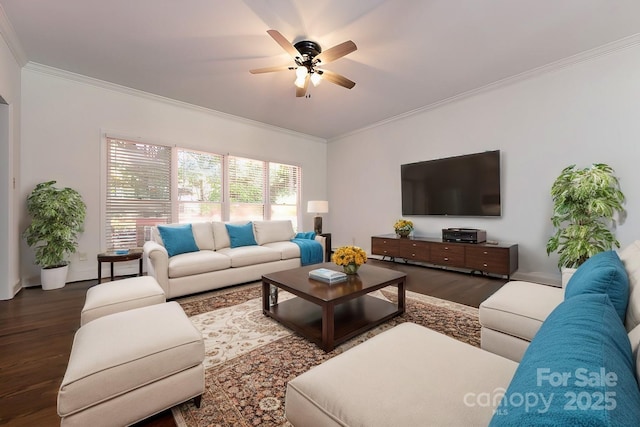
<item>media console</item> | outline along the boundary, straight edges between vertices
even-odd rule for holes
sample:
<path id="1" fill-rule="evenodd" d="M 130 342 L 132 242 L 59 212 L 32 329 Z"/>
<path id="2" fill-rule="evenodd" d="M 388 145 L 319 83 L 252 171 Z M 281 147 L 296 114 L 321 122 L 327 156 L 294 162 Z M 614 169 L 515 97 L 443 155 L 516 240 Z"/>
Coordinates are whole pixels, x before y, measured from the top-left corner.
<path id="1" fill-rule="evenodd" d="M 421 262 L 437 266 L 456 268 L 510 277 L 518 268 L 518 245 L 510 243 L 496 243 L 498 244 L 443 242 L 441 239 L 415 236 L 406 238 L 401 238 L 394 234 L 371 236 L 371 254 L 394 258 L 401 258 L 407 261 Z"/>

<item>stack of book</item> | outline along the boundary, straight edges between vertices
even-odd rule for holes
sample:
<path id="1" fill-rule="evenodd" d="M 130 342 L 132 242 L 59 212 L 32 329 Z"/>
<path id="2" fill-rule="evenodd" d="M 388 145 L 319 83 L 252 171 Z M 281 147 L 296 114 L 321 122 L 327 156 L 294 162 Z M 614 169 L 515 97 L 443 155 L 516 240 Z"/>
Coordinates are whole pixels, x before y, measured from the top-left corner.
<path id="1" fill-rule="evenodd" d="M 324 268 L 319 268 L 321 269 L 316 269 L 309 272 L 309 278 L 325 282 L 331 284 L 339 283 L 347 280 L 347 276 L 345 273 Z"/>

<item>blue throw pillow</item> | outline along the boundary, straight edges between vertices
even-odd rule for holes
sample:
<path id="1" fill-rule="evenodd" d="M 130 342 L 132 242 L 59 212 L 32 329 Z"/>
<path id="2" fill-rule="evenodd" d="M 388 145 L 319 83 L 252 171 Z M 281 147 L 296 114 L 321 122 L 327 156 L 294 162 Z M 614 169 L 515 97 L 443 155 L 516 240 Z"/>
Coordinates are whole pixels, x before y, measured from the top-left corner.
<path id="1" fill-rule="evenodd" d="M 629 280 L 624 265 L 615 251 L 605 251 L 592 256 L 579 267 L 566 285 L 565 295 L 565 299 L 586 293 L 607 294 L 621 319 L 624 323 L 629 296 Z"/>
<path id="2" fill-rule="evenodd" d="M 625 329 L 606 294 L 584 294 L 567 299 L 556 308 L 544 322 L 525 353 L 504 396 L 491 421 L 490 426 L 625 426 L 636 425 L 640 419 L 640 392 L 635 377 L 635 371 L 630 342 Z"/>
<path id="3" fill-rule="evenodd" d="M 295 237 L 297 239 L 311 239 L 311 240 L 315 239 L 316 235 L 316 233 L 312 231 L 310 232 L 305 232 L 297 233 Z"/>
<path id="4" fill-rule="evenodd" d="M 194 238 L 191 224 L 185 224 L 181 225 L 173 225 L 169 226 L 161 225 L 157 226 L 164 245 L 170 257 L 179 254 L 199 251 L 199 249 Z"/>
<path id="5" fill-rule="evenodd" d="M 243 225 L 225 224 L 230 238 L 230 244 L 231 248 L 246 246 L 257 245 L 254 235 L 252 222 Z"/>

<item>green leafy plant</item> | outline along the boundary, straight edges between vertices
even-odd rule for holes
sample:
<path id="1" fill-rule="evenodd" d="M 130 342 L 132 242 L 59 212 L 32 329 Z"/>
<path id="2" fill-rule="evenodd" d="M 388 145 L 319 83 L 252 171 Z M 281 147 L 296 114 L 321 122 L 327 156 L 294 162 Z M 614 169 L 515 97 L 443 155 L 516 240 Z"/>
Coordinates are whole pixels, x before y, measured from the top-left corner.
<path id="1" fill-rule="evenodd" d="M 552 184 L 551 193 L 554 202 L 551 220 L 556 232 L 548 241 L 546 248 L 548 255 L 556 251 L 559 255 L 559 267 L 577 268 L 590 257 L 600 252 L 621 247 L 613 232 L 616 213 L 623 215 L 625 211 L 622 205 L 626 199 L 620 189 L 619 181 L 610 166 L 599 163 L 583 169 L 576 169 L 575 165 L 567 166 Z"/>
<path id="2" fill-rule="evenodd" d="M 27 202 L 27 210 L 32 219 L 30 224 L 23 234 L 29 246 L 35 248 L 35 262 L 43 268 L 54 268 L 66 265 L 65 255 L 76 252 L 77 246 L 77 234 L 82 232 L 86 215 L 86 206 L 81 196 L 77 191 L 70 188 L 55 188 L 56 180 L 38 184 L 28 197 Z"/>

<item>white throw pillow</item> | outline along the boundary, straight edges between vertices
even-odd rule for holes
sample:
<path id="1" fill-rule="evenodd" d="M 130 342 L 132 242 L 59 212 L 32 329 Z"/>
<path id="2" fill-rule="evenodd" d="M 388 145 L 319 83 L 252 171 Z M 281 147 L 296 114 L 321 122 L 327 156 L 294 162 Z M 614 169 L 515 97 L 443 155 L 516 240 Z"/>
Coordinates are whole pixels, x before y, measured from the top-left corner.
<path id="1" fill-rule="evenodd" d="M 619 256 L 624 265 L 629 278 L 629 288 L 630 286 L 629 300 L 626 313 L 625 324 L 626 330 L 630 331 L 640 324 L 640 240 L 637 240 L 619 252 Z"/>
<path id="2" fill-rule="evenodd" d="M 290 220 L 272 220 L 268 221 L 253 221 L 254 229 L 254 234 L 258 245 L 269 243 L 284 241 L 289 241 L 295 237 L 295 233 L 292 224 Z"/>
<path id="3" fill-rule="evenodd" d="M 640 344 L 640 325 L 638 325 L 628 333 L 628 335 L 631 345 L 633 357 L 636 361 L 636 377 L 639 384 L 640 384 L 640 350 L 639 352 Z"/>
<path id="4" fill-rule="evenodd" d="M 164 243 L 161 237 L 158 229 L 157 226 L 153 226 L 152 229 L 151 233 L 152 241 L 154 241 L 160 245 L 164 247 Z"/>
<path id="5" fill-rule="evenodd" d="M 628 333 L 628 336 L 631 343 L 632 350 L 634 357 L 637 355 L 639 347 L 640 347 L 640 325 L 638 325 Z"/>
<path id="6" fill-rule="evenodd" d="M 215 245 L 213 231 L 211 222 L 201 222 L 199 223 L 192 223 L 192 230 L 196 243 L 200 250 L 215 250 Z"/>

